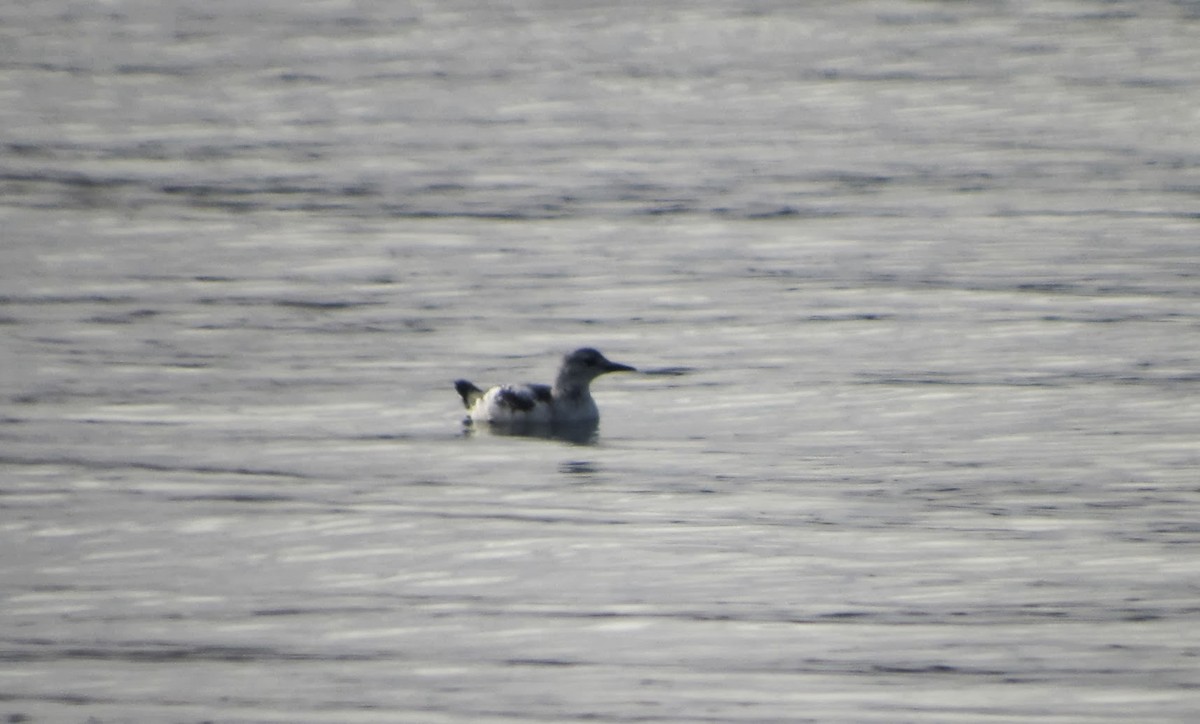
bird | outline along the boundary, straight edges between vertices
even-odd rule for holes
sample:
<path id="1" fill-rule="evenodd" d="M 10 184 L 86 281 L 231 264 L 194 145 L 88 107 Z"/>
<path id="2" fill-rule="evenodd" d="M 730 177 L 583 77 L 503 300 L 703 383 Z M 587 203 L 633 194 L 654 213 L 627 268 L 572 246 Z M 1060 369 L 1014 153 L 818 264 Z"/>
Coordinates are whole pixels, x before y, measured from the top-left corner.
<path id="1" fill-rule="evenodd" d="M 455 380 L 454 386 L 468 411 L 464 424 L 481 423 L 505 426 L 597 425 L 600 415 L 588 385 L 596 378 L 606 373 L 624 371 L 636 371 L 635 367 L 610 361 L 594 348 L 584 347 L 567 354 L 563 359 L 553 385 L 537 384 L 504 384 L 484 390 L 464 379 Z"/>

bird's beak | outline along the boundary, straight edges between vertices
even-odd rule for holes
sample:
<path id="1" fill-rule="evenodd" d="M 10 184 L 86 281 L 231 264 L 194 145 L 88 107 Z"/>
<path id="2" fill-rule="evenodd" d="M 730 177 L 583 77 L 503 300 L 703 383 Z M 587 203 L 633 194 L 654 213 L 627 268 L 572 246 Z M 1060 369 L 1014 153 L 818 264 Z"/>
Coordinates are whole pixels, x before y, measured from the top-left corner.
<path id="1" fill-rule="evenodd" d="M 612 372 L 627 371 L 634 372 L 638 371 L 634 367 L 606 360 L 604 367 L 604 372 Z"/>

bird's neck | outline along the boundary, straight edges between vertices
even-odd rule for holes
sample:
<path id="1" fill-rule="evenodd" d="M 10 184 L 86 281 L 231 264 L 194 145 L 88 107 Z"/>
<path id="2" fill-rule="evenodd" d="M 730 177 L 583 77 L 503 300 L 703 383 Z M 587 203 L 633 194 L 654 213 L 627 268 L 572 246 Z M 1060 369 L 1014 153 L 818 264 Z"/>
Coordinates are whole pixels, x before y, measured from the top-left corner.
<path id="1" fill-rule="evenodd" d="M 561 375 L 556 379 L 553 389 L 552 394 L 555 399 L 572 402 L 581 402 L 590 398 L 589 381 L 581 381 L 576 378 L 565 377 Z"/>
<path id="2" fill-rule="evenodd" d="M 599 413 L 595 402 L 590 393 L 589 384 L 590 380 L 581 382 L 577 379 L 564 379 L 560 376 L 552 389 L 552 408 L 557 422 L 573 424 L 577 423 L 592 422 L 598 419 Z"/>

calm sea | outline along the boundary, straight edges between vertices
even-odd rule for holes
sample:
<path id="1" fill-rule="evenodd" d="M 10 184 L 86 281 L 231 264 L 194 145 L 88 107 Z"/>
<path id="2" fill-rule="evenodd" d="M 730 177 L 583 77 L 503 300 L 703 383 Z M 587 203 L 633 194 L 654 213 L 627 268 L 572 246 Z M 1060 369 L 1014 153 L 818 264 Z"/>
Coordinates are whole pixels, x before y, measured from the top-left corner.
<path id="1" fill-rule="evenodd" d="M 388 722 L 512 724 L 530 722 L 1195 722 L 1200 706 L 1200 3 L 1178 2 L 714 2 L 175 2 L 50 0 L 0 5 L 0 719 L 14 723 Z M 642 371 L 600 379 L 601 430 L 590 443 L 464 433 L 453 382 L 550 381 L 562 353 L 587 344 Z"/>

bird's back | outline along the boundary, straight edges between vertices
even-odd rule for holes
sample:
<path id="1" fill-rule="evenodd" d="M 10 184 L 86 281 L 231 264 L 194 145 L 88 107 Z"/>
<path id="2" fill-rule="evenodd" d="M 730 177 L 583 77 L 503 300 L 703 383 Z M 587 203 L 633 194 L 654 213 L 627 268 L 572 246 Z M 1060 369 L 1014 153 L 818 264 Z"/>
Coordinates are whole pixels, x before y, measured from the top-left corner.
<path id="1" fill-rule="evenodd" d="M 471 420 L 492 423 L 549 423 L 556 419 L 556 406 L 550 386 L 538 384 L 500 385 L 465 397 Z"/>

